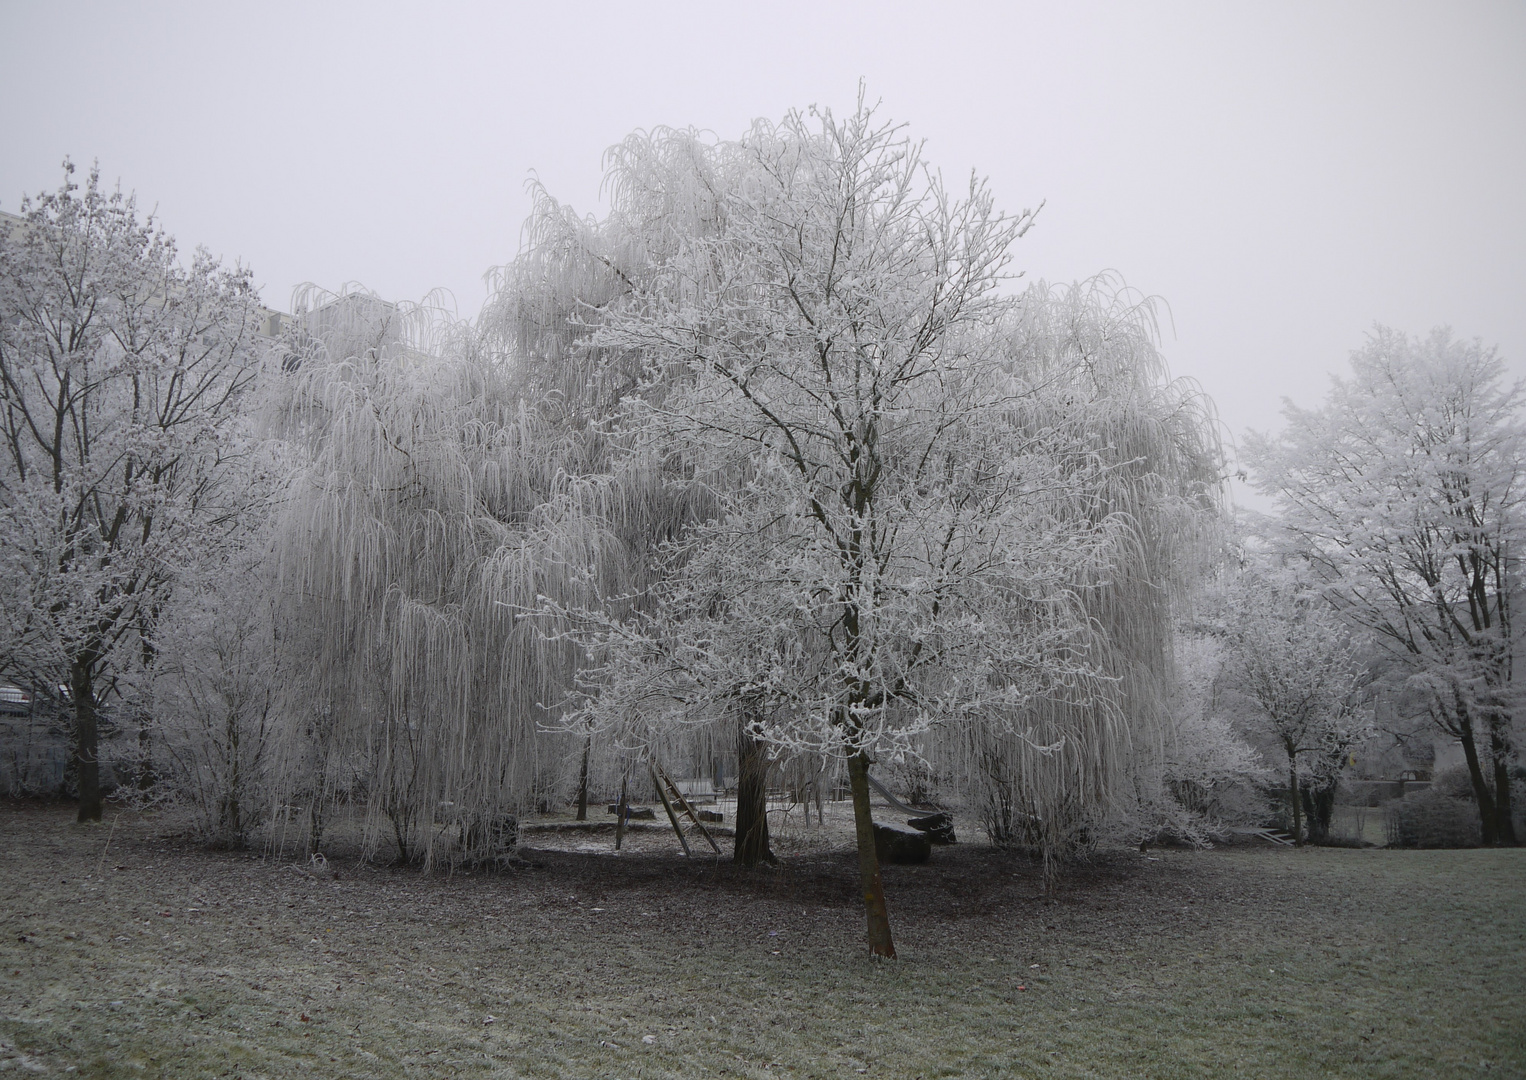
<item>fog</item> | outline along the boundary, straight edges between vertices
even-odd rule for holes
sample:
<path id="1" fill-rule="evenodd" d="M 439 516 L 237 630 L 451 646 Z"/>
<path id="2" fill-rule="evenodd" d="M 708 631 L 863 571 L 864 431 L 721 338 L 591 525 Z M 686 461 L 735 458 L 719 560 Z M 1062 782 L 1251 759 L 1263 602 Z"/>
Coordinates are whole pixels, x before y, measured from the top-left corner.
<path id="1" fill-rule="evenodd" d="M 1518 4 L 1046 5 L 1028 4 L 524 5 L 324 5 L 273 4 L 236 10 L 198 5 L 9 5 L 0 17 L 0 93 L 7 105 L 7 136 L 0 157 L 0 209 L 15 212 L 23 195 L 58 186 L 65 154 L 134 190 L 181 241 L 254 266 L 268 305 L 284 309 L 295 284 L 359 282 L 394 300 L 445 288 L 465 316 L 486 296 L 482 273 L 516 254 L 532 177 L 568 203 L 598 213 L 602 151 L 634 128 L 690 125 L 735 138 L 752 119 L 815 106 L 852 110 L 861 80 L 885 116 L 905 121 L 949 179 L 987 175 L 1002 205 L 1013 212 L 1048 201 L 1012 263 L 1029 278 L 1072 280 L 1109 268 L 1170 306 L 1161 332 L 1174 373 L 1196 379 L 1217 403 L 1227 436 L 1277 426 L 1281 397 L 1311 405 L 1375 321 L 1418 333 L 1440 322 L 1497 345 L 1518 372 L 1526 355 L 1526 212 L 1519 194 L 1526 152 L 1526 9 Z"/>

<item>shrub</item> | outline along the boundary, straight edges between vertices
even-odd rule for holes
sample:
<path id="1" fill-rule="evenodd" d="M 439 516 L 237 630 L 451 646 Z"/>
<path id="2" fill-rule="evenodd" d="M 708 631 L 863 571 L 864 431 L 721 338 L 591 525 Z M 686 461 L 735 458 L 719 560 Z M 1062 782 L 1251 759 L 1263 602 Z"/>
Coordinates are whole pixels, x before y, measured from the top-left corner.
<path id="1" fill-rule="evenodd" d="M 1472 801 L 1476 800 L 1470 773 L 1465 765 L 1456 765 L 1436 773 L 1431 789 L 1454 799 Z"/>
<path id="2" fill-rule="evenodd" d="M 1386 823 L 1390 846 L 1424 848 L 1453 848 L 1476 847 L 1481 843 L 1480 825 L 1476 807 L 1467 801 L 1453 797 L 1433 788 L 1410 794 L 1389 804 Z"/>

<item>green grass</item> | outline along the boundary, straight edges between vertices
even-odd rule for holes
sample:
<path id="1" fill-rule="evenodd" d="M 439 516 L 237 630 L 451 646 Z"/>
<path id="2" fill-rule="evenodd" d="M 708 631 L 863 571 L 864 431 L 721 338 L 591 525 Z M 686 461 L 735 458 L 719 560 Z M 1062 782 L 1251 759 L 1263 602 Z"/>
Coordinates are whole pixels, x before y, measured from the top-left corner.
<path id="1" fill-rule="evenodd" d="M 414 871 L 341 866 L 337 882 L 316 881 L 259 858 L 207 853 L 154 838 L 155 823 L 124 819 L 103 858 L 109 827 L 75 827 L 59 809 L 1 811 L 0 1071 L 9 1065 L 74 1076 L 590 1077 L 1436 1077 L 1526 1076 L 1526 851 L 1237 850 L 1111 854 L 1068 876 L 1055 896 L 1042 896 L 1033 866 L 972 845 L 939 850 L 928 867 L 888 868 L 887 884 L 901 960 L 878 964 L 865 957 L 850 855 L 799 858 L 781 872 L 740 873 L 728 865 L 653 856 L 545 855 L 540 868 L 497 876 L 424 877 Z"/>

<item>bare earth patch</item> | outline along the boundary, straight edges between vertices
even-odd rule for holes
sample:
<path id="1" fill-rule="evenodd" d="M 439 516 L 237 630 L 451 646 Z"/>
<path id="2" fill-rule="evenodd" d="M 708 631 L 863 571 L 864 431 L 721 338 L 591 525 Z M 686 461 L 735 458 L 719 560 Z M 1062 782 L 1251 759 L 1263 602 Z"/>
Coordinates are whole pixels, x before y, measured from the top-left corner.
<path id="1" fill-rule="evenodd" d="M 77 827 L 66 807 L 0 807 L 0 1073 L 105 1077 L 589 1077 L 1436 1077 L 1526 1075 L 1526 851 L 1239 850 L 1105 854 L 1066 875 L 1056 896 L 1043 896 L 1035 866 L 973 843 L 937 850 L 928 866 L 887 868 L 887 890 L 902 960 L 875 964 L 866 956 L 852 854 L 842 849 L 792 856 L 780 870 L 738 871 L 728 861 L 651 852 L 527 851 L 528 869 L 449 877 L 336 860 L 333 881 L 254 855 L 207 852 L 166 835 L 166 822 L 125 815 L 114 825 Z"/>

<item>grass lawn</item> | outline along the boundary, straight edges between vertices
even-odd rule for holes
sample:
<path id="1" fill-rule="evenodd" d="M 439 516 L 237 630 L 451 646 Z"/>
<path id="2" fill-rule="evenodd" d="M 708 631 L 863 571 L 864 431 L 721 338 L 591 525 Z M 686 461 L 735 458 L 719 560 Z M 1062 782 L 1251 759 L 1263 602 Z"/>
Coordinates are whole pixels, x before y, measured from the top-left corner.
<path id="1" fill-rule="evenodd" d="M 1107 853 L 1065 876 L 1056 895 L 1042 896 L 1035 867 L 972 843 L 937 850 L 928 866 L 887 868 L 887 889 L 901 960 L 876 964 L 867 958 L 850 852 L 799 855 L 781 869 L 742 873 L 727 862 L 654 853 L 531 852 L 532 868 L 495 875 L 422 876 L 419 872 L 336 862 L 337 880 L 319 880 L 259 856 L 203 852 L 164 835 L 166 822 L 125 816 L 115 825 L 77 827 L 69 807 L 0 807 L 0 1071 L 94 1077 L 910 1077 L 1526 1077 L 1526 851 L 1242 850 Z"/>

